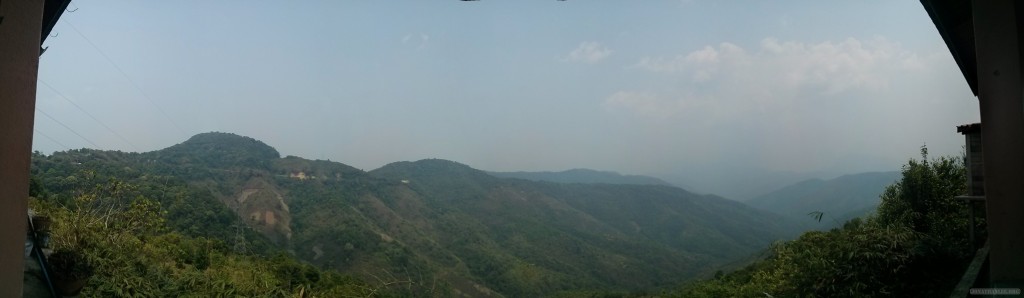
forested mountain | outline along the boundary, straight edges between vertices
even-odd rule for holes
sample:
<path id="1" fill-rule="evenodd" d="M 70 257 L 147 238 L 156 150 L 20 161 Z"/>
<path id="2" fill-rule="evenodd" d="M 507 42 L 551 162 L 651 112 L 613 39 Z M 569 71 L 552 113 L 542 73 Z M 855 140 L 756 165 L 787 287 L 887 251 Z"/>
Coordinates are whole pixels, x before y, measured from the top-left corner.
<path id="1" fill-rule="evenodd" d="M 823 228 L 830 228 L 841 224 L 850 219 L 862 216 L 874 210 L 880 202 L 880 196 L 884 191 L 886 187 L 894 183 L 900 176 L 900 172 L 870 172 L 843 176 L 828 180 L 814 179 L 806 180 L 754 198 L 746 202 L 750 205 L 789 217 L 797 221 L 809 223 L 817 221 L 807 213 L 816 212 L 823 212 L 821 223 Z"/>
<path id="2" fill-rule="evenodd" d="M 672 184 L 658 178 L 640 175 L 625 175 L 614 172 L 606 171 L 600 171 L 588 169 L 571 169 L 566 171 L 554 172 L 547 171 L 541 172 L 486 172 L 491 175 L 502 178 L 512 178 L 536 181 L 546 181 L 560 183 L 596 183 L 619 184 L 656 185 L 673 186 Z"/>
<path id="3" fill-rule="evenodd" d="M 953 197 L 966 192 L 966 168 L 962 157 L 952 156 L 929 159 L 926 148 L 922 147 L 920 160 L 910 160 L 902 169 L 894 183 L 884 188 L 876 212 L 863 218 L 856 218 L 828 231 L 809 231 L 792 241 L 777 243 L 768 250 L 765 258 L 733 272 L 716 274 L 714 278 L 692 282 L 674 291 L 663 292 L 651 297 L 946 297 L 958 284 L 978 247 L 968 241 L 967 230 L 985 231 L 984 220 L 968 221 L 969 207 Z M 888 179 L 888 173 L 873 173 L 862 177 L 846 178 L 858 180 Z M 650 297 L 639 292 L 638 297 Z"/>
<path id="4" fill-rule="evenodd" d="M 368 173 L 340 163 L 281 156 L 275 149 L 254 139 L 226 133 L 205 133 L 163 150 L 141 153 L 88 150 L 73 150 L 49 155 L 34 154 L 32 174 L 59 200 L 110 178 L 138 185 L 133 191 L 156 200 L 167 211 L 168 226 L 189 236 L 216 238 L 230 246 L 260 253 L 285 250 L 309 263 L 357 275 L 374 284 L 399 283 L 408 293 L 445 296 L 540 296 L 579 290 L 642 290 L 671 285 L 709 272 L 726 263 L 762 250 L 773 241 L 794 235 L 795 227 L 785 218 L 715 196 L 694 194 L 679 188 L 664 185 L 570 184 L 500 178 L 455 162 L 437 159 L 393 163 Z"/>

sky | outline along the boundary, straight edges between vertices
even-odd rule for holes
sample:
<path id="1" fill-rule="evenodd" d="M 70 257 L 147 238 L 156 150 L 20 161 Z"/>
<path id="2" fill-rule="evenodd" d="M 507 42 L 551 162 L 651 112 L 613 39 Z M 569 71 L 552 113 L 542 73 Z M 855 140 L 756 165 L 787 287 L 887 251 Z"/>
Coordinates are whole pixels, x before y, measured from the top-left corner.
<path id="1" fill-rule="evenodd" d="M 285 155 L 332 160 L 369 170 L 397 161 L 442 158 L 493 171 L 531 171 L 585 168 L 675 177 L 742 172 L 843 173 L 896 170 L 926 144 L 933 155 L 959 154 L 964 143 L 954 126 L 979 121 L 977 102 L 927 14 L 917 1 L 623 1 L 485 0 L 471 1 L 74 1 L 44 45 L 49 49 L 41 56 L 34 149 L 45 153 L 83 147 L 127 151 L 153 151 L 179 143 L 195 134 L 212 131 L 229 132 L 260 139 Z"/>

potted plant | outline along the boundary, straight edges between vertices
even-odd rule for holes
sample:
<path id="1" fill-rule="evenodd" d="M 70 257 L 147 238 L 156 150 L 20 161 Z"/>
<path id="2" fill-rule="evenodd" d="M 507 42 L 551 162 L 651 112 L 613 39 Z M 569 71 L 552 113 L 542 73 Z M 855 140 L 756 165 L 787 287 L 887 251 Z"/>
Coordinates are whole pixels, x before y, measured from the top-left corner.
<path id="1" fill-rule="evenodd" d="M 48 257 L 48 261 L 53 280 L 53 284 L 56 291 L 63 296 L 76 296 L 86 284 L 87 280 L 93 274 L 93 268 L 84 255 L 78 251 L 63 249 L 58 249 Z"/>
<path id="2" fill-rule="evenodd" d="M 31 220 L 33 231 L 37 242 L 32 244 L 38 244 L 42 248 L 48 248 L 50 241 L 50 232 L 52 221 L 50 217 L 43 215 L 32 215 Z"/>
<path id="3" fill-rule="evenodd" d="M 44 234 L 49 233 L 51 224 L 51 220 L 48 216 L 40 215 L 35 215 L 31 217 L 33 226 L 35 232 Z"/>

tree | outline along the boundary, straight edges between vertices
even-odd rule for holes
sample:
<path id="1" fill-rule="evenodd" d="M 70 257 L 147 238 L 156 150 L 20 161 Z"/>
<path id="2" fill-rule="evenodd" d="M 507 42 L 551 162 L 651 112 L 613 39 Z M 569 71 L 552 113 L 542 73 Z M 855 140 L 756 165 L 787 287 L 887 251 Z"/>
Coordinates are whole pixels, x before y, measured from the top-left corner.
<path id="1" fill-rule="evenodd" d="M 923 235 L 921 246 L 922 253 L 944 257 L 961 258 L 970 253 L 967 239 L 969 211 L 965 203 L 954 199 L 955 196 L 966 194 L 966 170 L 963 157 L 945 157 L 929 160 L 927 147 L 921 146 L 921 160 L 911 160 L 903 166 L 901 179 L 887 188 L 881 197 L 881 202 L 877 212 L 877 219 L 880 224 L 906 226 Z"/>
<path id="2" fill-rule="evenodd" d="M 142 196 L 132 196 L 135 186 L 116 180 L 111 180 L 86 191 L 66 204 L 36 199 L 30 200 L 30 206 L 53 219 L 53 246 L 58 251 L 69 251 L 81 256 L 79 263 L 89 264 L 94 273 L 81 295 L 88 297 L 134 297 L 158 294 L 164 296 L 222 297 L 229 296 L 254 297 L 367 297 L 379 294 L 381 289 L 336 272 L 320 270 L 296 260 L 289 255 L 281 254 L 274 258 L 236 254 L 221 241 L 202 237 L 191 237 L 168 229 L 165 222 L 166 213 L 158 202 Z"/>
<path id="3" fill-rule="evenodd" d="M 775 297 L 877 297 L 904 296 L 929 297 L 948 294 L 967 265 L 971 252 L 967 243 L 968 207 L 953 197 L 966 192 L 966 171 L 963 157 L 942 157 L 929 160 L 927 148 L 921 147 L 921 160 L 910 159 L 902 169 L 902 178 L 885 190 L 876 216 L 849 221 L 841 227 L 826 232 L 810 231 L 793 241 L 778 243 L 771 248 L 769 257 L 732 273 L 717 275 L 715 279 L 692 283 L 671 294 L 686 297 L 749 297 L 769 295 Z"/>

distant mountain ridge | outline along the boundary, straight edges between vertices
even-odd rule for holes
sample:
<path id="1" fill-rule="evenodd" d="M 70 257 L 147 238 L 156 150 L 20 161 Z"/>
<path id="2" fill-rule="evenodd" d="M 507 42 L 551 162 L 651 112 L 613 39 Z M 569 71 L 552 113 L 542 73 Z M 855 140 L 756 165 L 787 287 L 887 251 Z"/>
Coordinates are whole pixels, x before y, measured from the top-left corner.
<path id="1" fill-rule="evenodd" d="M 440 284 L 447 296 L 535 297 L 576 290 L 641 290 L 663 287 L 706 274 L 718 267 L 762 250 L 775 240 L 795 236 L 797 226 L 783 217 L 712 195 L 700 195 L 666 185 L 563 183 L 500 178 L 457 162 L 437 159 L 396 162 L 368 172 L 335 162 L 280 155 L 274 148 L 254 139 L 227 133 L 205 133 L 165 149 L 143 153 L 89 150 L 60 152 L 34 160 L 34 173 L 47 173 L 46 184 L 61 185 L 87 174 L 98 179 L 115 178 L 130 182 L 176 181 L 193 192 L 206 194 L 206 203 L 221 203 L 251 229 L 265 236 L 272 244 L 314 264 L 355 274 L 417 279 L 413 292 L 438 290 L 429 286 Z M 181 213 L 184 223 L 210 223 L 224 241 L 233 243 L 229 220 L 189 219 L 200 214 Z M 179 196 L 159 199 L 188 207 L 195 198 Z"/>
<path id="2" fill-rule="evenodd" d="M 830 180 L 814 179 L 805 180 L 750 199 L 746 203 L 752 206 L 786 216 L 801 222 L 810 222 L 814 221 L 807 213 L 814 212 L 825 212 L 822 221 L 825 227 L 830 227 L 841 223 L 847 220 L 865 215 L 873 211 L 880 201 L 880 196 L 886 188 L 900 178 L 900 172 L 891 172 L 873 172 L 845 175 Z"/>
<path id="3" fill-rule="evenodd" d="M 734 165 L 702 165 L 682 168 L 669 172 L 659 173 L 657 177 L 662 177 L 667 181 L 692 191 L 704 193 L 712 193 L 726 198 L 744 202 L 763 194 L 768 193 L 789 185 L 810 179 L 836 177 L 842 173 L 822 172 L 809 172 L 777 171 L 758 168 L 751 168 Z"/>
<path id="4" fill-rule="evenodd" d="M 596 183 L 619 184 L 652 185 L 676 186 L 661 179 L 649 176 L 639 175 L 626 175 L 611 171 L 603 171 L 588 169 L 577 168 L 568 170 L 555 172 L 547 171 L 531 172 L 527 171 L 507 172 L 498 172 L 488 171 L 487 173 L 493 176 L 503 178 L 511 178 L 538 181 L 544 181 L 560 183 Z"/>

